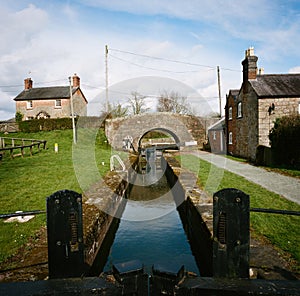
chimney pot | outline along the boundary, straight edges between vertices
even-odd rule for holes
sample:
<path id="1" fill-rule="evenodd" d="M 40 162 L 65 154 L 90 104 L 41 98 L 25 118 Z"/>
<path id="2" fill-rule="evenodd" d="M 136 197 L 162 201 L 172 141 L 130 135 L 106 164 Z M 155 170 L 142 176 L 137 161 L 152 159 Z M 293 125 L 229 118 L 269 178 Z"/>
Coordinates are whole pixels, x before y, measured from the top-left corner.
<path id="1" fill-rule="evenodd" d="M 31 89 L 33 84 L 33 82 L 31 78 L 28 78 L 24 79 L 24 89 L 27 90 Z"/>
<path id="2" fill-rule="evenodd" d="M 80 87 L 80 79 L 77 75 L 76 73 L 75 73 L 72 78 L 73 80 L 73 87 Z"/>
<path id="3" fill-rule="evenodd" d="M 263 75 L 264 73 L 264 68 L 259 68 L 259 75 Z"/>

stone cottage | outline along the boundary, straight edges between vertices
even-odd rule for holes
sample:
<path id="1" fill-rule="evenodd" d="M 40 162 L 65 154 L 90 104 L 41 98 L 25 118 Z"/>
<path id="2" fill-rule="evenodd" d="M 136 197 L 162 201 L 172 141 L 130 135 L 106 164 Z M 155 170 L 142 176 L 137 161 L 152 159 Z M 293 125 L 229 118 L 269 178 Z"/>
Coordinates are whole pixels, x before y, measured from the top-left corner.
<path id="1" fill-rule="evenodd" d="M 24 90 L 13 99 L 16 101 L 16 112 L 19 112 L 23 114 L 23 120 L 37 119 L 42 118 L 62 118 L 71 116 L 71 103 L 70 86 L 64 86 L 42 87 L 34 88 L 32 79 L 27 77 L 24 81 Z M 77 116 L 87 116 L 87 105 L 88 103 L 80 87 L 80 79 L 75 73 L 72 79 L 72 96 L 74 115 Z"/>
<path id="2" fill-rule="evenodd" d="M 245 58 L 242 62 L 243 70 L 243 81 L 240 90 L 230 90 L 226 97 L 225 116 L 227 140 L 227 149 L 228 153 L 255 161 L 257 148 L 259 145 L 270 146 L 269 141 L 269 133 L 273 126 L 275 119 L 283 116 L 300 113 L 300 74 L 264 74 L 261 68 L 258 72 L 257 63 L 258 57 L 254 55 L 254 48 L 249 48 L 245 53 Z"/>

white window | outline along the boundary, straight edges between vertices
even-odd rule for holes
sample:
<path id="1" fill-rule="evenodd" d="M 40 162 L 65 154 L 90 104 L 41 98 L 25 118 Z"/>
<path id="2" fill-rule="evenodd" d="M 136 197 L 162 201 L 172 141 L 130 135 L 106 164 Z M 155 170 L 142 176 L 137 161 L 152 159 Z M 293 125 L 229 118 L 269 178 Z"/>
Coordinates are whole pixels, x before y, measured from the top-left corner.
<path id="1" fill-rule="evenodd" d="M 232 107 L 229 107 L 228 114 L 228 119 L 231 120 L 232 120 Z"/>
<path id="2" fill-rule="evenodd" d="M 33 103 L 30 99 L 28 102 L 27 100 L 27 109 L 32 109 L 33 107 Z"/>
<path id="3" fill-rule="evenodd" d="M 216 131 L 213 131 L 213 140 L 216 140 Z"/>
<path id="4" fill-rule="evenodd" d="M 228 143 L 231 144 L 232 144 L 232 132 L 229 132 L 229 136 Z"/>
<path id="5" fill-rule="evenodd" d="M 56 101 L 55 99 L 55 107 L 57 108 L 61 108 L 61 99 L 57 99 Z"/>
<path id="6" fill-rule="evenodd" d="M 300 114 L 300 104 L 299 102 L 298 109 L 298 114 Z"/>
<path id="7" fill-rule="evenodd" d="M 242 117 L 242 102 L 239 102 L 237 108 L 237 116 L 238 118 Z"/>

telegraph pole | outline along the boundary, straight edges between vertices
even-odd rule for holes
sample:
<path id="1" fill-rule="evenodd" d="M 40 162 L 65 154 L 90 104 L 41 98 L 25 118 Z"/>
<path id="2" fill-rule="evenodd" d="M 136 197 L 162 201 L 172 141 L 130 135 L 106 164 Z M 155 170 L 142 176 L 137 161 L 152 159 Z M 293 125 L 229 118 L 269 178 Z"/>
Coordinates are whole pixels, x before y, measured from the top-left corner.
<path id="1" fill-rule="evenodd" d="M 108 47 L 109 46 L 105 45 L 105 71 L 106 87 L 106 91 L 105 104 L 105 108 L 107 114 L 108 112 Z"/>
<path id="2" fill-rule="evenodd" d="M 73 94 L 72 87 L 71 76 L 69 77 L 70 93 L 70 97 L 71 113 L 72 122 L 73 134 L 73 141 L 75 145 L 77 143 L 76 134 L 75 120 L 74 116 L 73 99 Z"/>
<path id="3" fill-rule="evenodd" d="M 220 75 L 220 70 L 219 66 L 217 66 L 217 70 L 218 84 L 219 101 L 219 110 L 220 118 L 222 117 L 222 113 L 221 98 L 221 90 Z"/>

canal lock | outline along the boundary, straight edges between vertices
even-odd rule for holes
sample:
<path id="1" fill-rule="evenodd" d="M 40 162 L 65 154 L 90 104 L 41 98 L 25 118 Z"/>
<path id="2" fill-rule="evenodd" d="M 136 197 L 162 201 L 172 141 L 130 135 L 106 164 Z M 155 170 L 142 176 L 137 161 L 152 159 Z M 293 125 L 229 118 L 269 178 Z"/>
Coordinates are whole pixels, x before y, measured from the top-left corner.
<path id="1" fill-rule="evenodd" d="M 132 273 L 136 272 L 142 268 L 144 273 L 153 274 L 153 267 L 157 272 L 164 272 L 175 275 L 184 267 L 184 272 L 199 276 L 212 276 L 212 246 L 211 233 L 201 215 L 191 199 L 183 180 L 186 176 L 189 180 L 189 173 L 181 172 L 179 179 L 168 162 L 172 162 L 170 157 L 166 160 L 161 153 L 152 149 L 144 152 L 132 165 L 128 172 L 129 181 L 126 185 L 126 203 L 121 206 L 122 218 L 115 218 L 99 252 L 101 260 L 97 259 L 97 270 L 103 271 L 107 274 L 117 270 L 128 272 L 128 267 L 132 268 Z M 162 225 L 174 223 L 175 220 L 175 226 L 162 227 Z M 181 261 L 176 260 L 176 256 L 185 258 Z M 151 217 L 150 211 L 159 211 Z M 174 248 L 179 248 L 178 252 L 174 252 Z M 103 266 L 104 258 L 108 259 Z M 170 243 L 166 242 L 169 235 Z M 162 245 L 159 251 L 157 245 Z M 150 237 L 154 231 L 154 238 Z M 139 215 L 135 216 L 138 210 Z M 159 202 L 159 207 L 155 206 Z M 131 238 L 135 242 L 130 242 Z M 171 196 L 166 194 L 170 192 Z M 165 229 L 167 233 L 163 234 Z"/>

